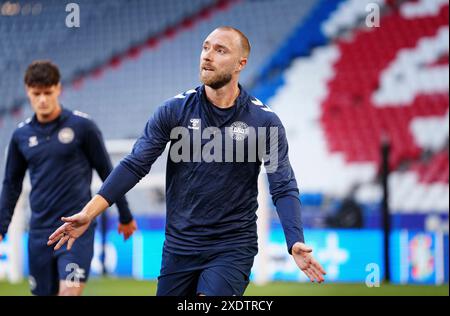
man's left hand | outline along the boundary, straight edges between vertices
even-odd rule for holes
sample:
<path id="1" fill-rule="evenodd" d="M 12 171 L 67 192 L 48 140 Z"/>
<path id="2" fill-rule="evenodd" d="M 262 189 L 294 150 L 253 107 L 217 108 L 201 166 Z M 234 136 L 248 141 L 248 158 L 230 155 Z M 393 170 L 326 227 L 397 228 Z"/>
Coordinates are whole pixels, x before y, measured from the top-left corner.
<path id="1" fill-rule="evenodd" d="M 123 224 L 119 223 L 118 228 L 118 230 L 119 234 L 123 234 L 125 242 L 137 229 L 137 224 L 135 220 L 133 220 L 127 224 Z"/>
<path id="2" fill-rule="evenodd" d="M 303 243 L 298 242 L 293 245 L 292 250 L 292 255 L 298 267 L 307 275 L 311 282 L 316 282 L 320 283 L 324 282 L 324 276 L 326 273 L 322 266 L 318 262 L 312 255 L 312 249 Z"/>

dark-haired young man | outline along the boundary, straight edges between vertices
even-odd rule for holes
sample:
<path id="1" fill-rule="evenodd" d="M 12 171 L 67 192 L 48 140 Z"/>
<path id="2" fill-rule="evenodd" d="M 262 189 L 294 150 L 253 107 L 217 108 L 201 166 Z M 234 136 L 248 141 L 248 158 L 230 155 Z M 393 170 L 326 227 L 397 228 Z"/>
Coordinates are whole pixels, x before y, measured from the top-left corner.
<path id="1" fill-rule="evenodd" d="M 30 194 L 31 216 L 28 245 L 30 281 L 31 292 L 35 295 L 81 295 L 89 274 L 93 253 L 95 226 L 94 221 L 90 226 L 78 245 L 70 251 L 64 249 L 54 252 L 46 246 L 49 233 L 60 225 L 61 217 L 77 213 L 91 198 L 90 188 L 92 177 L 92 169 L 96 170 L 102 180 L 106 179 L 113 168 L 104 144 L 101 133 L 94 122 L 83 113 L 62 108 L 59 102 L 59 96 L 61 92 L 60 73 L 57 66 L 48 61 L 36 61 L 28 67 L 24 80 L 28 98 L 35 113 L 33 117 L 20 124 L 13 134 L 9 146 L 4 180 L 0 198 L 0 243 L 6 234 L 18 199 L 22 190 L 22 184 L 26 170 L 29 171 L 32 189 Z M 126 200 L 123 196 L 117 201 L 120 217 L 119 232 L 123 234 L 125 239 L 129 238 L 137 228 Z"/>

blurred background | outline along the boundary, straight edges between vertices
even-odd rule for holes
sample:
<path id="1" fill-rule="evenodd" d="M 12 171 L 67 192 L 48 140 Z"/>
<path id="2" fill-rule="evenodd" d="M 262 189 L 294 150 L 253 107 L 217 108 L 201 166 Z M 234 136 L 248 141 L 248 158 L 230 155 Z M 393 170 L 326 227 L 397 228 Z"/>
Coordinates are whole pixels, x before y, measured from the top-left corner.
<path id="1" fill-rule="evenodd" d="M 32 115 L 23 87 L 23 77 L 26 67 L 35 59 L 50 59 L 60 67 L 64 91 L 61 99 L 63 107 L 88 113 L 101 129 L 115 165 L 128 153 L 155 108 L 165 100 L 199 85 L 198 66 L 202 41 L 216 26 L 227 25 L 238 28 L 249 37 L 253 49 L 249 63 L 241 77 L 241 85 L 276 112 L 286 127 L 290 148 L 290 159 L 299 184 L 306 240 L 314 249 L 316 256 L 328 272 L 327 283 L 318 287 L 305 286 L 306 279 L 286 252 L 284 235 L 263 179 L 260 188 L 259 252 L 252 274 L 252 284 L 246 294 L 263 295 L 357 295 L 448 294 L 449 154 L 449 0 L 191 0 L 74 0 L 79 13 L 79 28 L 68 0 L 0 1 L 0 173 L 3 178 L 6 149 L 15 126 Z M 92 279 L 86 294 L 125 295 L 153 295 L 160 266 L 165 220 L 165 153 L 155 164 L 148 176 L 127 195 L 140 229 L 131 240 L 124 242 L 117 233 L 117 211 L 114 206 L 99 222 L 92 265 Z M 0 295 L 27 295 L 27 228 L 30 211 L 28 205 L 29 184 L 27 179 L 24 192 L 16 210 L 6 241 L 0 244 Z M 102 184 L 95 175 L 93 193 Z"/>

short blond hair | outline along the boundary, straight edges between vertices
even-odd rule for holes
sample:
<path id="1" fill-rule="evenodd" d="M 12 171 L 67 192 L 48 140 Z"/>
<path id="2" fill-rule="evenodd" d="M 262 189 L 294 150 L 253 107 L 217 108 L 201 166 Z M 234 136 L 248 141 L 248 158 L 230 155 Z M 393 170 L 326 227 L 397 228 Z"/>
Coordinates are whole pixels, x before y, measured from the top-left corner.
<path id="1" fill-rule="evenodd" d="M 231 31 L 237 33 L 240 39 L 242 50 L 243 48 L 244 57 L 248 57 L 250 54 L 251 50 L 251 46 L 249 40 L 245 34 L 239 30 L 233 27 L 229 26 L 221 26 L 215 29 L 218 30 Z"/>

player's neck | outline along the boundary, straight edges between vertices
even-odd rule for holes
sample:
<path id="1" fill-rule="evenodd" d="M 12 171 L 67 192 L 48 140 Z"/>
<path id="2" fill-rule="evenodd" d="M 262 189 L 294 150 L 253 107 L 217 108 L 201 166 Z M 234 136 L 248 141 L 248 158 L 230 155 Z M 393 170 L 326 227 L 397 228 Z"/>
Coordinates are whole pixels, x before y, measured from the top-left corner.
<path id="1" fill-rule="evenodd" d="M 208 86 L 205 86 L 206 96 L 208 100 L 216 106 L 223 109 L 229 108 L 233 106 L 240 93 L 240 90 L 237 82 L 232 82 L 219 89 L 214 89 Z"/>
<path id="2" fill-rule="evenodd" d="M 45 124 L 53 121 L 59 117 L 62 111 L 62 107 L 58 104 L 54 111 L 51 113 L 47 115 L 41 115 L 37 113 L 36 114 L 37 121 L 42 124 Z"/>

